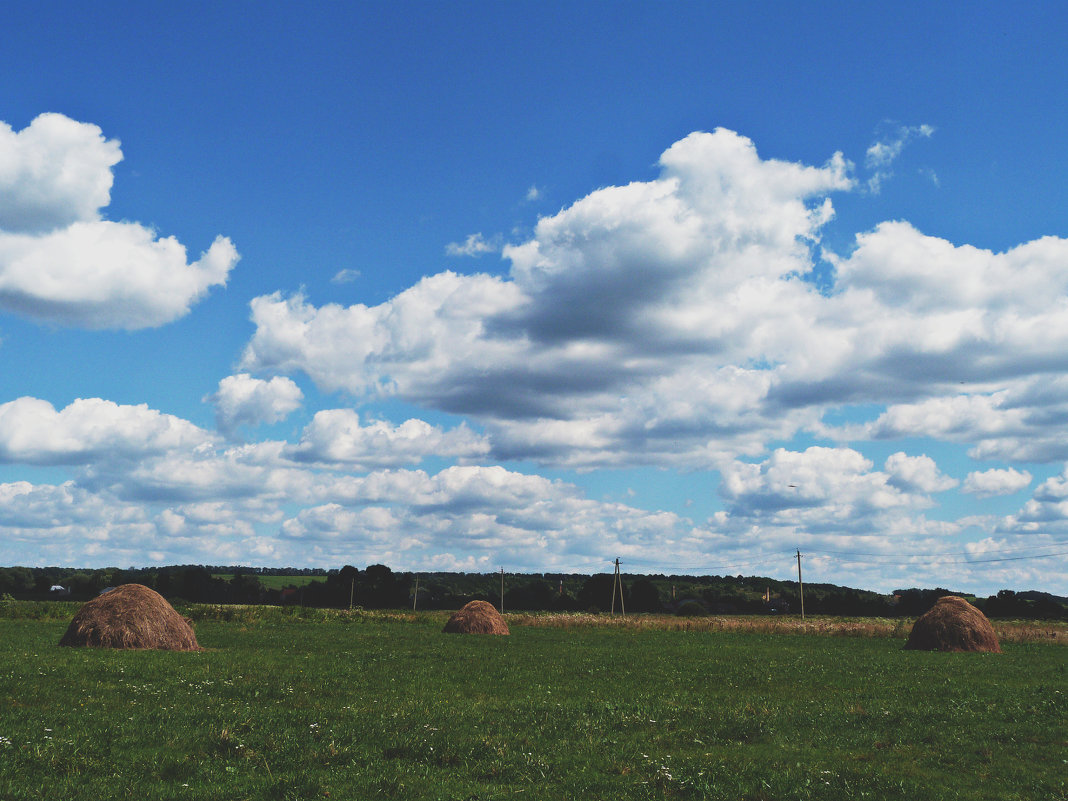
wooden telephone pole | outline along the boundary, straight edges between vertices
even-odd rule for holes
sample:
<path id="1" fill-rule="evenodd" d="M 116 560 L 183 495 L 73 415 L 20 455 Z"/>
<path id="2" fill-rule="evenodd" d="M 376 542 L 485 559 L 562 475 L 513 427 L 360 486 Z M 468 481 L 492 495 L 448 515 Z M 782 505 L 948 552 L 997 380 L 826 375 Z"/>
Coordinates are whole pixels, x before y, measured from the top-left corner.
<path id="1" fill-rule="evenodd" d="M 801 613 L 801 618 L 804 622 L 805 615 L 804 611 L 803 590 L 801 567 L 801 555 L 799 549 L 797 551 L 798 577 Z"/>
<path id="2" fill-rule="evenodd" d="M 503 615 L 504 611 L 504 570 L 503 565 L 500 569 L 500 611 Z"/>
<path id="3" fill-rule="evenodd" d="M 615 610 L 615 603 L 617 587 L 620 601 L 621 614 L 625 615 L 625 609 L 623 595 L 623 590 L 620 571 L 619 558 L 615 558 L 615 568 L 613 582 L 611 612 L 614 616 Z"/>

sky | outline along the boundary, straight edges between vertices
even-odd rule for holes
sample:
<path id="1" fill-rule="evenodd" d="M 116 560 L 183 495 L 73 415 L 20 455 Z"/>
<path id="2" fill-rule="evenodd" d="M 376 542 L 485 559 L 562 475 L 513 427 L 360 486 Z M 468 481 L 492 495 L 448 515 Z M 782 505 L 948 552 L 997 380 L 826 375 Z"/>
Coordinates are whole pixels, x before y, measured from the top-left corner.
<path id="1" fill-rule="evenodd" d="M 848 3 L 425 2 L 144 4 L 102 1 L 93 5 L 44 2 L 9 9 L 0 36 L 0 564 L 96 567 L 193 563 L 332 568 L 377 563 L 408 571 L 601 572 L 618 557 L 624 572 L 795 576 L 800 551 L 806 580 L 874 589 L 941 587 L 984 595 L 1004 589 L 1068 592 L 1068 92 L 1067 7 L 1059 3 Z"/>

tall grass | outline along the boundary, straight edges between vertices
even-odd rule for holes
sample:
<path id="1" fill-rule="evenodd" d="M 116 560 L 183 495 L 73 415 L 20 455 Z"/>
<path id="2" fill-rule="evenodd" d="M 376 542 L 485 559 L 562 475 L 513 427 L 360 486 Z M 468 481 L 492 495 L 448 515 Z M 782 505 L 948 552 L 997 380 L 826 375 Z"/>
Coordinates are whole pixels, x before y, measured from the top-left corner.
<path id="1" fill-rule="evenodd" d="M 682 617 L 667 615 L 608 615 L 585 613 L 546 613 L 524 614 L 505 614 L 510 625 L 572 629 L 603 627 L 637 630 L 655 630 L 832 636 L 906 639 L 912 628 L 915 618 L 857 618 L 824 616 L 808 617 L 803 621 L 795 616 L 749 616 L 745 615 Z M 1068 645 L 1068 621 L 1020 621 L 992 620 L 992 624 L 1000 640 L 1007 642 L 1039 642 Z"/>

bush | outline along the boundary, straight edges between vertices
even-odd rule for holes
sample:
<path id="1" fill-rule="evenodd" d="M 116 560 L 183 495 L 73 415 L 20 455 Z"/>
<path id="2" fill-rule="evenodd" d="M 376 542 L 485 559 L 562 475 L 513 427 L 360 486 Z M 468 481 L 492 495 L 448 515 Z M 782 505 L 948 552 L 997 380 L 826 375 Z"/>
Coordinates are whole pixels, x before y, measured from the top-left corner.
<path id="1" fill-rule="evenodd" d="M 674 613 L 678 616 L 691 617 L 708 615 L 708 612 L 702 604 L 695 600 L 692 599 L 681 602 Z"/>

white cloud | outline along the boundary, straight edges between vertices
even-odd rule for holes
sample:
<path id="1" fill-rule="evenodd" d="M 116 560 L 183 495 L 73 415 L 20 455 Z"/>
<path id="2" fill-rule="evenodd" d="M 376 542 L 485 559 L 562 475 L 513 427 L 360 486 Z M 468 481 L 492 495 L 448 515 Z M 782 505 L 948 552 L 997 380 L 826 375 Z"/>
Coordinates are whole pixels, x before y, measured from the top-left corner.
<path id="1" fill-rule="evenodd" d="M 124 555 L 128 564 L 151 540 L 155 528 L 140 508 L 122 503 L 111 497 L 87 491 L 70 482 L 59 485 L 36 485 L 22 481 L 0 485 L 0 528 L 5 534 L 0 540 L 0 560 L 8 564 L 24 562 L 27 549 L 35 555 L 40 564 L 96 564 L 103 554 L 120 562 Z"/>
<path id="2" fill-rule="evenodd" d="M 111 167 L 122 158 L 117 141 L 103 139 L 99 128 L 54 114 L 40 116 L 20 134 L 0 123 L 0 309 L 58 324 L 96 329 L 109 328 L 136 329 L 163 325 L 185 315 L 213 286 L 223 286 L 239 255 L 230 241 L 220 235 L 198 261 L 188 263 L 185 247 L 172 237 L 158 238 L 155 232 L 137 223 L 101 220 L 98 211 L 110 201 Z"/>
<path id="3" fill-rule="evenodd" d="M 100 128 L 91 124 L 77 122 L 60 114 L 48 113 L 37 116 L 23 131 L 16 132 L 6 123 L 0 122 L 0 231 L 37 234 L 69 226 L 75 222 L 98 219 L 98 209 L 109 204 L 113 178 L 111 168 L 122 159 L 119 141 L 105 139 Z"/>
<path id="4" fill-rule="evenodd" d="M 486 240 L 481 233 L 475 233 L 467 236 L 463 243 L 450 243 L 445 246 L 446 254 L 452 256 L 458 256 L 479 257 L 488 253 L 493 253 L 500 250 L 500 242 L 496 239 Z"/>
<path id="5" fill-rule="evenodd" d="M 543 192 L 535 185 L 531 185 L 527 191 L 525 198 L 527 202 L 533 202 L 541 199 Z"/>
<path id="6" fill-rule="evenodd" d="M 194 303 L 203 298 L 211 287 L 224 285 L 239 256 L 229 239 L 220 236 L 198 260 L 188 264 L 185 247 L 172 237 L 156 239 L 153 232 L 136 223 L 80 222 L 43 236 L 0 233 L 0 308 L 26 316 L 64 325 L 95 329 L 114 328 L 135 329 L 160 326 L 186 315 Z"/>
<path id="7" fill-rule="evenodd" d="M 754 561 L 752 555 L 810 546 L 809 566 L 822 578 L 879 586 L 952 581 L 969 573 L 924 565 L 918 556 L 946 549 L 946 539 L 971 529 L 1004 538 L 1068 530 L 1068 477 L 1044 480 L 1017 516 L 926 519 L 934 494 L 958 485 L 929 456 L 894 453 L 879 468 L 856 447 L 766 450 L 802 431 L 843 441 L 919 437 L 970 444 L 974 458 L 1068 459 L 1068 300 L 1068 241 L 1050 236 L 997 253 L 924 235 L 904 222 L 885 223 L 857 237 L 852 253 L 826 256 L 836 269 L 821 290 L 810 279 L 832 206 L 826 195 L 853 188 L 850 165 L 835 154 L 820 168 L 761 158 L 746 138 L 723 130 L 690 136 L 665 151 L 657 179 L 600 189 L 539 223 L 529 240 L 503 248 L 508 275 L 432 275 L 378 306 L 313 305 L 303 296 L 265 295 L 250 302 L 255 332 L 242 357 L 242 370 L 307 375 L 323 390 L 347 392 L 360 401 L 388 397 L 466 416 L 472 422 L 449 429 L 416 419 L 396 423 L 346 409 L 319 410 L 297 441 L 227 446 L 209 432 L 160 412 L 90 399 L 58 412 L 46 402 L 26 397 L 0 406 L 0 461 L 38 465 L 74 465 L 76 480 L 55 487 L 18 482 L 0 487 L 0 521 L 19 541 L 42 540 L 56 553 L 89 554 L 156 553 L 161 561 L 242 560 L 259 555 L 272 563 L 339 564 L 358 552 L 398 567 L 512 565 L 571 570 L 619 555 L 633 564 L 654 554 L 685 567 Z M 706 522 L 589 498 L 575 485 L 486 463 L 507 460 L 576 468 L 651 466 L 720 471 L 723 509 Z M 163 319 L 176 312 L 151 307 L 152 287 L 134 288 L 131 302 L 115 305 L 119 277 L 90 279 L 78 271 L 52 277 L 54 319 L 92 325 Z M 214 395 L 220 431 L 281 420 L 301 404 L 301 391 L 290 378 L 255 379 L 249 372 L 223 379 Z M 137 234 L 146 248 L 173 249 L 172 273 L 188 267 L 182 247 L 136 226 L 79 218 L 56 229 L 0 233 L 0 256 L 24 240 L 39 247 L 96 231 L 106 241 Z M 980 496 L 1022 490 L 1032 478 L 1022 471 L 971 472 L 961 488 Z M 815 550 L 848 546 L 897 559 L 892 569 L 860 567 L 848 575 Z M 0 270 L 0 287 L 33 283 L 49 272 Z M 821 421 L 830 410 L 847 420 L 861 403 L 869 423 L 831 427 Z M 44 316 L 39 286 L 20 295 L 26 312 Z M 235 253 L 216 253 L 213 278 L 224 282 Z M 79 308 L 102 287 L 97 307 Z M 438 471 L 439 459 L 462 463 Z"/>
<path id="8" fill-rule="evenodd" d="M 494 564 L 531 562 L 570 571 L 589 566 L 590 559 L 607 563 L 608 555 L 648 553 L 653 544 L 670 546 L 676 541 L 681 544 L 691 532 L 689 522 L 667 513 L 650 513 L 620 504 L 602 503 L 584 498 L 574 485 L 492 467 L 451 467 L 433 476 L 420 471 L 387 471 L 339 481 L 325 502 L 296 514 L 282 525 L 282 534 L 314 552 L 342 554 L 355 545 L 376 561 L 428 564 L 461 563 L 466 559 L 487 560 Z"/>
<path id="9" fill-rule="evenodd" d="M 824 294 L 801 277 L 810 273 L 821 228 L 833 213 L 825 193 L 850 188 L 849 165 L 837 154 L 819 168 L 759 158 L 751 142 L 729 131 L 691 135 L 663 153 L 659 179 L 597 190 L 552 217 L 541 218 L 530 241 L 503 249 L 512 266 L 508 278 L 441 273 L 376 307 L 311 306 L 301 297 L 262 296 L 252 303 L 256 332 L 243 357 L 245 369 L 305 372 L 327 390 L 345 389 L 358 397 L 390 395 L 478 419 L 488 428 L 497 457 L 590 467 L 613 464 L 662 464 L 706 467 L 729 453 L 758 453 L 769 439 L 787 440 L 803 427 L 815 430 L 826 408 L 877 402 L 891 407 L 867 434 L 884 438 L 939 427 L 946 437 L 970 425 L 989 428 L 974 455 L 997 455 L 1029 448 L 1046 459 L 1063 457 L 1063 437 L 1041 439 L 1041 416 L 1053 412 L 1052 400 L 1032 400 L 1043 377 L 1068 369 L 1068 241 L 1049 236 L 997 253 L 924 235 L 905 222 L 884 223 L 857 237 L 857 248 L 845 258 L 825 253 L 835 267 L 834 282 Z"/>
<path id="10" fill-rule="evenodd" d="M 291 379 L 284 377 L 274 377 L 268 380 L 256 379 L 245 372 L 221 380 L 216 392 L 204 399 L 216 405 L 216 421 L 220 431 L 231 434 L 240 426 L 255 426 L 259 424 L 279 422 L 301 406 L 303 394 L 299 388 Z"/>
<path id="11" fill-rule="evenodd" d="M 732 440 L 734 398 L 695 399 L 692 419 L 672 421 L 661 431 L 641 431 L 643 414 L 658 407 L 683 408 L 661 393 L 687 381 L 687 376 L 730 370 L 749 384 L 769 387 L 764 376 L 740 377 L 751 361 L 780 346 L 801 349 L 794 326 L 803 331 L 820 296 L 795 277 L 811 270 L 810 245 L 833 212 L 824 194 L 851 187 L 847 163 L 837 154 L 819 168 L 759 158 L 750 141 L 726 130 L 689 136 L 664 153 L 659 180 L 598 190 L 553 217 L 540 219 L 533 240 L 503 251 L 513 265 L 508 279 L 443 273 L 426 279 L 382 306 L 312 307 L 301 297 L 264 296 L 251 302 L 256 331 L 242 362 L 249 370 L 304 371 L 323 387 L 365 395 L 389 394 L 493 423 L 493 439 L 512 446 L 509 456 L 522 459 L 519 449 L 550 427 L 562 447 L 537 454 L 546 461 L 582 458 L 591 464 L 627 451 L 619 437 L 648 442 L 650 450 L 668 452 L 669 428 L 705 442 L 681 452 L 709 451 L 708 432 L 721 425 L 720 436 Z M 742 428 L 779 427 L 783 411 L 756 409 Z M 598 429 L 596 452 L 584 455 L 565 445 L 583 439 L 591 425 Z M 632 420 L 618 419 L 620 395 L 635 399 Z M 775 312 L 796 309 L 783 331 L 768 325 Z"/>
<path id="12" fill-rule="evenodd" d="M 312 472 L 281 460 L 282 443 L 268 442 L 216 450 L 210 446 L 191 450 L 176 450 L 154 459 L 144 459 L 129 467 L 95 470 L 81 477 L 81 483 L 89 488 L 110 494 L 128 502 L 182 504 L 225 502 L 239 507 L 243 505 L 260 508 L 287 500 L 299 502 L 315 497 L 313 490 L 318 479 Z"/>
<path id="13" fill-rule="evenodd" d="M 917 403 L 892 405 L 874 421 L 862 426 L 846 426 L 838 430 L 826 429 L 828 435 L 846 439 L 861 437 L 879 439 L 925 437 L 971 445 L 969 455 L 976 459 L 995 459 L 1048 462 L 1068 459 L 1068 444 L 1061 432 L 1060 423 L 1068 418 L 1068 376 L 1041 375 L 1005 380 L 1001 384 L 1006 388 L 984 394 L 964 394 L 935 397 Z"/>
<path id="14" fill-rule="evenodd" d="M 880 191 L 882 182 L 892 176 L 891 165 L 900 155 L 906 145 L 917 138 L 929 138 L 936 131 L 932 126 L 924 124 L 917 126 L 897 126 L 871 145 L 866 152 L 865 166 L 874 172 L 867 184 L 869 191 L 876 194 Z"/>
<path id="15" fill-rule="evenodd" d="M 1032 480 L 1032 475 L 1026 471 L 1020 471 L 1011 468 L 1007 469 L 995 469 L 979 472 L 972 472 L 968 474 L 962 486 L 962 491 L 982 497 L 989 497 L 1012 494 L 1021 490 L 1028 486 Z"/>
<path id="16" fill-rule="evenodd" d="M 347 268 L 339 271 L 330 279 L 332 283 L 342 284 L 355 282 L 361 275 L 361 271 L 354 269 Z"/>
<path id="17" fill-rule="evenodd" d="M 902 488 L 894 484 L 888 474 L 872 470 L 872 463 L 856 450 L 814 446 L 800 452 L 777 448 L 765 462 L 758 464 L 735 462 L 724 465 L 720 493 L 729 503 L 728 516 L 737 520 L 762 519 L 775 526 L 811 526 L 816 532 L 828 529 L 849 531 L 862 526 L 872 517 L 894 510 L 926 506 L 930 503 L 912 488 Z"/>
<path id="18" fill-rule="evenodd" d="M 959 483 L 956 479 L 946 476 L 940 472 L 934 460 L 925 455 L 913 457 L 901 452 L 890 455 L 886 461 L 884 468 L 889 477 L 889 483 L 905 491 L 924 493 L 942 492 L 956 487 Z"/>
<path id="19" fill-rule="evenodd" d="M 1029 499 L 1016 514 L 1003 517 L 996 526 L 996 533 L 1007 535 L 1025 535 L 1028 546 L 1039 547 L 1052 543 L 1063 547 L 1068 530 L 1068 465 L 1061 474 L 1050 477 L 1037 486 Z M 1013 480 L 1010 476 L 1004 483 L 1009 484 Z M 1016 479 L 1017 484 L 1022 483 L 1020 479 Z"/>
<path id="20" fill-rule="evenodd" d="M 377 420 L 361 425 L 358 413 L 348 409 L 320 410 L 305 429 L 298 444 L 285 448 L 285 457 L 305 462 L 342 464 L 366 469 L 418 463 L 429 456 L 452 459 L 465 459 L 485 456 L 489 451 L 488 441 L 463 425 L 447 431 L 421 420 L 410 419 L 396 426 L 386 421 Z"/>
<path id="21" fill-rule="evenodd" d="M 150 409 L 145 405 L 127 406 L 96 398 L 76 400 L 58 413 L 48 401 L 25 397 L 0 405 L 0 462 L 43 465 L 84 464 L 100 461 L 133 460 L 181 449 L 191 449 L 210 441 L 210 435 L 185 420 Z"/>
<path id="22" fill-rule="evenodd" d="M 251 370 L 269 369 L 281 372 L 305 371 L 317 384 L 330 390 L 344 389 L 361 395 L 390 394 L 402 389 L 415 395 L 431 391 L 461 362 L 476 371 L 522 352 L 509 344 L 483 341 L 484 319 L 518 305 L 521 295 L 513 284 L 488 275 L 463 276 L 448 272 L 425 278 L 390 301 L 377 307 L 328 305 L 316 309 L 300 295 L 284 298 L 278 293 L 251 301 L 252 317 L 257 329 L 243 356 L 242 366 Z"/>

